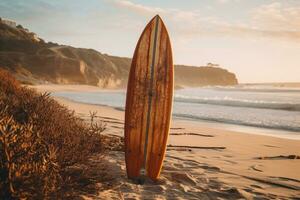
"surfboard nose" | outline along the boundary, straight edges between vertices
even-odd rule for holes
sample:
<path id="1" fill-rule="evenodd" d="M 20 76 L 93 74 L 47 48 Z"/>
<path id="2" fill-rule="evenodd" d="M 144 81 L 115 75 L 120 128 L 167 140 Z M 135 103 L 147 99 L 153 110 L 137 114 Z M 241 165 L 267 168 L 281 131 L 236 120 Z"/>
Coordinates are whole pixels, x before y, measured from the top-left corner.
<path id="1" fill-rule="evenodd" d="M 150 21 L 151 22 L 155 20 L 158 20 L 162 22 L 162 19 L 159 14 L 155 15 Z"/>
<path id="2" fill-rule="evenodd" d="M 159 14 L 157 14 L 152 18 L 160 18 Z"/>

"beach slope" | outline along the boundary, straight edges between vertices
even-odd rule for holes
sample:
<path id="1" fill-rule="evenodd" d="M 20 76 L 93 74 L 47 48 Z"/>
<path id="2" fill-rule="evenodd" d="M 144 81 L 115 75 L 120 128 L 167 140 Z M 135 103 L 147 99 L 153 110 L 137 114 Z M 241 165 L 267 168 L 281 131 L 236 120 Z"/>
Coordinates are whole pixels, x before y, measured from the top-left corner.
<path id="1" fill-rule="evenodd" d="M 173 120 L 172 123 L 166 156 L 160 178 L 156 183 L 149 181 L 142 185 L 137 184 L 127 179 L 124 155 L 123 151 L 106 151 L 104 166 L 95 154 L 83 168 L 97 183 L 97 174 L 102 176 L 104 170 L 106 177 L 106 181 L 101 183 L 99 189 L 96 194 L 87 192 L 81 196 L 87 199 L 108 199 L 112 198 L 153 199 L 236 199 L 276 198 L 285 199 L 296 198 L 300 196 L 300 141 L 231 131 L 206 126 L 193 122 L 178 120 Z M 54 97 L 57 101 L 73 110 L 84 119 L 88 119 L 90 111 L 97 111 L 96 119 L 106 124 L 105 134 L 114 136 L 122 141 L 124 122 L 124 112 L 110 107 L 78 103 L 62 98 Z M 40 88 L 39 91 L 46 91 Z"/>

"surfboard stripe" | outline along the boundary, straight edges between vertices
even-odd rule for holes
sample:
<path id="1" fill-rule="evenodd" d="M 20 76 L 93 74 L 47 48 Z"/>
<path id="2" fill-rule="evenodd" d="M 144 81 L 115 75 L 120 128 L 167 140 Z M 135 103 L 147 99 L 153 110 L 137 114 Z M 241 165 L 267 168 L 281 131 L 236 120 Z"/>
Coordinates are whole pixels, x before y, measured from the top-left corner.
<path id="1" fill-rule="evenodd" d="M 158 144 L 156 138 L 157 136 L 161 135 L 160 131 L 156 131 L 157 126 L 159 126 L 159 122 L 158 124 L 157 121 L 162 119 L 159 117 L 161 110 L 158 109 L 160 104 L 159 99 L 160 97 L 159 92 L 157 89 L 157 85 L 161 85 L 158 80 L 160 71 L 160 69 L 158 66 L 160 57 L 161 41 L 161 33 L 162 23 L 160 19 L 159 21 L 157 37 L 156 54 L 157 55 L 155 59 L 155 67 L 153 83 L 155 83 L 153 86 L 154 95 L 152 95 L 152 103 L 153 111 L 150 116 L 151 120 L 149 130 L 149 135 L 150 141 L 148 147 L 147 155 L 149 159 L 148 158 L 147 165 L 147 173 L 149 177 L 149 175 L 153 169 L 152 164 L 153 151 L 153 147 Z"/>
<path id="2" fill-rule="evenodd" d="M 149 135 L 150 120 L 151 112 L 152 101 L 153 93 L 153 88 L 154 70 L 154 66 L 156 58 L 157 41 L 158 29 L 159 22 L 158 19 L 160 19 L 156 15 L 154 33 L 154 37 L 150 44 L 151 47 L 152 45 L 152 59 L 150 67 L 150 82 L 148 102 L 147 122 L 146 127 L 145 141 L 144 150 L 144 161 L 143 166 L 144 170 L 146 165 L 147 166 L 148 145 Z"/>
<path id="3" fill-rule="evenodd" d="M 149 154 L 151 158 L 150 164 L 153 160 L 153 155 L 154 155 L 158 145 L 159 145 L 159 142 L 156 142 L 162 134 L 159 133 L 159 129 L 162 130 L 161 127 L 162 123 L 157 122 L 160 120 L 163 121 L 163 118 L 160 117 L 161 113 L 164 113 L 164 110 L 159 103 L 159 99 L 161 99 L 162 95 L 161 89 L 163 85 L 158 83 L 160 83 L 160 73 L 164 74 L 166 73 L 162 71 L 158 71 L 159 69 L 157 66 L 158 70 L 154 72 L 155 76 L 155 89 L 156 93 L 153 97 L 154 102 L 153 107 L 158 108 L 151 114 L 153 115 L 151 131 L 151 135 L 152 141 L 150 147 L 151 149 L 149 153 Z M 158 53 L 157 53 L 159 56 L 159 51 L 160 53 L 162 49 L 161 41 L 162 42 L 161 38 L 161 34 L 158 35 L 159 38 L 158 41 L 158 50 L 157 48 Z M 157 56 L 156 66 L 160 64 L 160 59 L 163 57 Z M 152 171 L 154 166 L 150 165 L 149 166 L 149 170 L 147 171 Z M 161 33 L 161 31 L 162 26 L 160 23 L 159 29 L 160 29 L 159 33 Z M 164 78 L 166 77 L 165 75 Z"/>
<path id="4" fill-rule="evenodd" d="M 159 71 L 155 73 L 157 77 L 156 82 L 156 86 L 155 91 L 157 91 L 156 100 L 157 105 L 152 105 L 157 108 L 155 109 L 160 112 L 155 113 L 155 119 L 153 122 L 154 125 L 152 129 L 153 134 L 152 136 L 153 140 L 151 148 L 151 154 L 149 162 L 149 176 L 153 179 L 157 178 L 161 169 L 161 163 L 164 156 L 166 141 L 167 143 L 168 134 L 160 134 L 163 133 L 167 133 L 169 128 L 169 121 L 170 119 L 168 114 L 170 107 L 169 106 L 172 95 L 170 97 L 170 88 L 172 92 L 172 88 L 168 87 L 169 85 L 172 87 L 169 74 L 172 74 L 172 69 L 170 66 L 170 61 L 167 56 L 159 56 L 159 60 L 156 66 Z M 168 51 L 169 46 L 168 45 L 169 42 L 166 34 L 162 34 L 160 39 L 159 52 L 165 52 L 166 55 L 171 55 Z M 160 99 L 164 99 L 163 103 L 159 103 Z M 171 72 L 168 70 L 170 67 Z M 164 29 L 163 25 L 161 29 Z M 165 29 L 161 32 L 166 31 Z"/>

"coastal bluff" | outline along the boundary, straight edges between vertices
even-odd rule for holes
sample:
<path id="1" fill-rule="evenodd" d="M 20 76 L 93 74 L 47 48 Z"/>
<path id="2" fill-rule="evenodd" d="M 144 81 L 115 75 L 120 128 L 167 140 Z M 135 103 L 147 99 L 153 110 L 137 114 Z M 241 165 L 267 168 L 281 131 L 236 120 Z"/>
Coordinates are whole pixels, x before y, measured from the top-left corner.
<path id="1" fill-rule="evenodd" d="M 126 88 L 131 61 L 131 58 L 113 56 L 101 53 L 93 49 L 77 48 L 50 42 L 46 42 L 35 34 L 20 25 L 14 26 L 9 25 L 1 18 L 0 23 L 0 67 L 10 71 L 21 82 L 27 84 L 42 84 L 46 83 L 67 84 L 84 84 L 97 86 L 103 88 Z M 222 86 L 239 84 L 235 74 L 214 65 L 208 64 L 209 65 L 199 67 L 193 66 L 175 65 L 175 88 L 188 87 L 196 87 L 210 85 L 222 85 Z"/>

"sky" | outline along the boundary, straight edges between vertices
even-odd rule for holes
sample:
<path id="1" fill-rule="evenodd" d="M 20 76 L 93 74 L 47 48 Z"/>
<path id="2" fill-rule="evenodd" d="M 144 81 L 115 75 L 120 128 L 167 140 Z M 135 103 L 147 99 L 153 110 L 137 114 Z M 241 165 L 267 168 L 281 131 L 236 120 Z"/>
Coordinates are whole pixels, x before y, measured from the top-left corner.
<path id="1" fill-rule="evenodd" d="M 159 14 L 165 22 L 171 39 L 174 63 L 188 65 L 203 66 L 209 63 L 214 63 L 236 74 L 240 83 L 275 82 L 300 82 L 300 0 L 183 0 L 69 0 L 0 0 L 0 17 L 13 20 L 27 28 L 45 40 L 78 47 L 91 48 L 107 54 L 125 57 L 132 57 L 138 39 L 145 26 L 154 15 Z"/>

